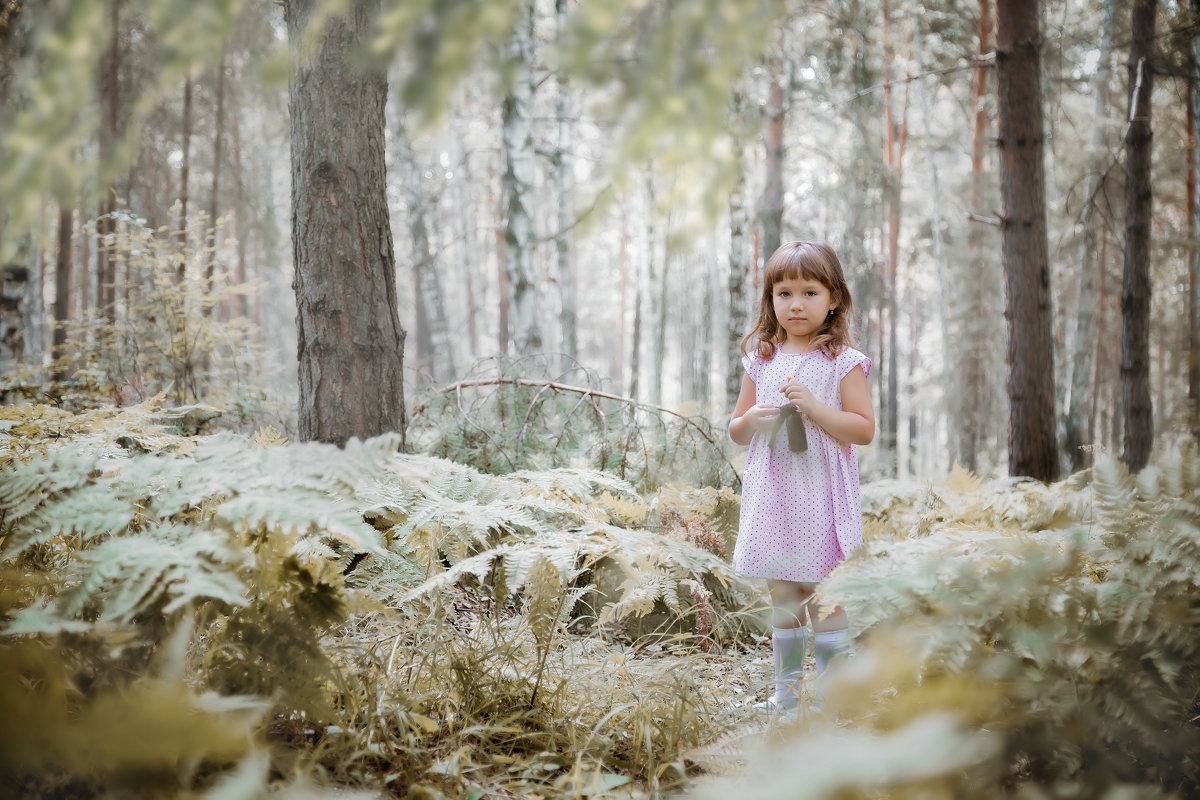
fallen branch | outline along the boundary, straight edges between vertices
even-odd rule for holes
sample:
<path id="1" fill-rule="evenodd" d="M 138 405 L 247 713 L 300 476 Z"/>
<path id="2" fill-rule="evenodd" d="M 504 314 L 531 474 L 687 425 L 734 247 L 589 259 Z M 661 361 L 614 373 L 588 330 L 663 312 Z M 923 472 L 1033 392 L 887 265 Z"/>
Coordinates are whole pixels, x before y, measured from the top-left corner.
<path id="1" fill-rule="evenodd" d="M 438 394 L 455 394 L 456 398 L 461 396 L 461 389 L 488 386 L 499 386 L 504 385 L 534 387 L 546 390 L 577 393 L 594 403 L 596 399 L 610 400 L 656 413 L 671 415 L 683 421 L 686 426 L 693 428 L 711 445 L 719 451 L 720 447 L 707 430 L 697 422 L 696 418 L 685 415 L 665 407 L 644 403 L 633 398 L 622 396 L 585 387 L 559 383 L 554 381 L 497 377 L 495 378 L 459 381 L 439 389 Z M 409 419 L 410 426 L 428 408 L 429 402 L 423 402 L 415 407 Z M 727 458 L 723 458 L 733 475 L 737 476 L 737 471 Z M 464 413 L 459 401 L 459 411 Z M 522 428 L 528 422 L 528 414 Z"/>

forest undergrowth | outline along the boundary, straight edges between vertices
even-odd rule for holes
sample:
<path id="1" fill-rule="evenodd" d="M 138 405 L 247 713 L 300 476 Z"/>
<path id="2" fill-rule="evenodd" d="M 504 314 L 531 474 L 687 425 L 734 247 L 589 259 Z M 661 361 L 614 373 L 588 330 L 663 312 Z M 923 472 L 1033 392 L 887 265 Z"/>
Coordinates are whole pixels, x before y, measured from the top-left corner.
<path id="1" fill-rule="evenodd" d="M 1200 653 L 1200 456 L 1189 448 L 1165 453 L 1134 479 L 1103 453 L 1092 469 L 1057 484 L 980 479 L 958 470 L 942 483 L 882 482 L 864 486 L 866 546 L 827 579 L 823 593 L 850 610 L 855 655 L 819 681 L 809 671 L 797 720 L 764 720 L 748 707 L 769 690 L 771 668 L 761 585 L 741 579 L 729 567 L 738 500 L 731 488 L 621 479 L 611 471 L 582 467 L 512 469 L 496 474 L 430 455 L 401 453 L 396 436 L 333 446 L 293 443 L 269 426 L 251 434 L 192 432 L 160 395 L 136 406 L 69 412 L 49 405 L 0 406 L 0 729 L 0 782 L 21 797 L 462 797 L 737 796 L 757 797 L 1189 797 L 1200 791 L 1197 664 Z"/>

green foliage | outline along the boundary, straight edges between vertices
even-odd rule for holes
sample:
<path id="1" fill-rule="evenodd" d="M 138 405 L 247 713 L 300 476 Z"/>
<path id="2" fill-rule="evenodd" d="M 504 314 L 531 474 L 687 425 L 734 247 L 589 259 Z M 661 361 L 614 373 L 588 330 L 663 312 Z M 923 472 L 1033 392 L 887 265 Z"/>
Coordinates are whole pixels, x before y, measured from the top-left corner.
<path id="1" fill-rule="evenodd" d="M 933 738 L 888 774 L 865 773 L 833 755 L 809 780 L 841 796 L 866 796 L 872 786 L 895 796 L 917 796 L 932 789 L 973 797 L 1005 796 L 1019 788 L 1045 796 L 1100 796 L 1120 785 L 1152 798 L 1171 791 L 1190 797 L 1200 784 L 1200 728 L 1196 724 L 1195 698 L 1200 687 L 1200 612 L 1196 590 L 1200 577 L 1200 513 L 1197 505 L 1200 459 L 1194 451 L 1176 451 L 1132 480 L 1112 457 L 1100 457 L 1092 471 L 1051 487 L 1023 482 L 999 482 L 961 495 L 962 481 L 909 494 L 913 515 L 897 514 L 895 526 L 881 528 L 862 553 L 833 574 L 824 586 L 825 600 L 846 607 L 860 650 L 847 666 L 818 685 L 826 713 L 815 712 L 770 759 L 781 764 L 828 738 L 857 739 L 855 765 L 888 758 L 900 733 L 924 724 Z M 893 484 L 876 493 L 893 509 L 901 504 Z"/>
<path id="2" fill-rule="evenodd" d="M 175 92 L 186 74 L 215 61 L 243 9 L 243 0 L 217 0 L 199 5 L 178 0 L 133 0 L 120 4 L 120 17 L 141 16 L 147 24 L 142 39 L 154 68 L 151 82 L 135 87 L 136 96 L 122 98 L 122 141 L 114 142 L 113 152 L 101 159 L 79 157 L 101 139 L 102 113 L 94 97 L 95 78 L 111 42 L 111 8 L 102 4 L 53 0 L 41 3 L 26 3 L 31 33 L 20 63 L 16 66 L 13 95 L 20 100 L 5 110 L 0 143 L 0 189 L 13 230 L 28 229 L 38 217 L 42 197 L 49 195 L 62 199 L 76 197 L 82 187 L 93 193 L 126 172 L 139 126 L 165 97 Z M 6 237 L 0 244 L 0 258 L 9 259 L 18 237 Z"/>
<path id="3" fill-rule="evenodd" d="M 494 473 L 574 467 L 584 467 L 618 476 L 646 494 L 665 484 L 737 485 L 739 477 L 725 453 L 726 437 L 702 416 L 685 416 L 606 393 L 590 385 L 575 386 L 537 378 L 537 364 L 525 363 L 478 368 L 475 374 L 451 388 L 437 392 L 414 413 L 409 430 L 410 441 L 425 452 Z"/>
<path id="4" fill-rule="evenodd" d="M 746 648 L 760 596 L 714 551 L 736 516 L 736 495 L 713 487 L 663 486 L 649 499 L 610 473 L 581 468 L 490 474 L 430 456 L 399 454 L 395 437 L 333 446 L 285 444 L 278 433 L 187 437 L 170 431 L 162 410 L 150 404 L 74 416 L 40 406 L 6 410 L 0 499 L 1 702 L 33 736 L 0 740 L 0 776 L 34 794 L 69 785 L 114 790 L 136 782 L 166 794 L 243 785 L 263 792 L 275 775 L 319 774 L 338 784 L 462 796 L 478 792 L 575 796 L 629 777 L 652 792 L 686 788 L 688 762 L 722 772 L 753 743 L 758 781 L 738 784 L 740 794 L 809 796 L 1106 796 L 1120 788 L 1137 797 L 1190 796 L 1200 781 L 1196 716 L 1200 655 L 1200 455 L 1180 449 L 1133 478 L 1109 457 L 1059 485 L 979 480 L 960 470 L 940 485 L 889 482 L 864 488 L 870 541 L 822 585 L 822 598 L 847 608 L 858 651 L 843 667 L 807 684 L 801 723 L 749 732 L 732 695 L 768 682 L 769 659 Z M 720 797 L 729 787 L 716 782 L 699 795 Z"/>
<path id="5" fill-rule="evenodd" d="M 4 776 L 41 791 L 63 782 L 115 786 L 136 778 L 171 794 L 236 761 L 223 748 L 232 735 L 240 751 L 263 744 L 248 728 L 266 712 L 284 743 L 300 728 L 329 733 L 327 756 L 351 759 L 324 767 L 337 773 L 387 740 L 391 764 L 410 780 L 461 781 L 465 761 L 426 738 L 436 731 L 450 741 L 478 730 L 509 730 L 515 701 L 521 725 L 537 731 L 545 749 L 576 747 L 581 757 L 569 775 L 550 775 L 574 786 L 601 779 L 612 756 L 643 775 L 651 773 L 663 745 L 640 736 L 626 743 L 618 726 L 635 722 L 676 749 L 697 744 L 702 730 L 693 701 L 680 706 L 678 675 L 656 677 L 649 687 L 624 684 L 617 703 L 596 716 L 590 685 L 572 686 L 580 651 L 578 608 L 585 597 L 611 624 L 664 607 L 679 619 L 699 596 L 705 601 L 704 636 L 730 642 L 739 610 L 759 598 L 721 559 L 683 541 L 610 524 L 610 508 L 647 506 L 628 483 L 603 472 L 574 468 L 493 476 L 436 458 L 396 453 L 396 436 L 334 446 L 286 443 L 270 429 L 251 439 L 227 433 L 188 438 L 170 430 L 170 414 L 151 401 L 128 409 L 94 409 L 76 416 L 48 406 L 6 408 L 0 504 L 0 565 L 12 579 L 0 595 L 0 660 L 38 658 L 46 677 L 9 685 L 25 715 L 72 721 L 48 726 L 38 760 L 3 762 Z M 142 700 L 159 691 L 166 715 L 198 702 L 231 731 L 204 746 L 157 714 L 130 714 L 133 731 L 112 721 L 129 700 Z M 254 753 L 219 784 L 266 780 Z M 66 754 L 81 736 L 107 739 L 96 758 Z M 446 602 L 459 597 L 476 623 L 459 629 Z M 592 580 L 602 568 L 619 577 L 608 596 L 599 594 Z M 159 768 L 185 752 L 200 772 Z M 344 780 L 361 783 L 377 772 L 373 761 Z M 142 756 L 127 755 L 144 738 L 163 739 Z M 34 692 L 31 686 L 75 686 L 70 692 Z M 671 721 L 682 712 L 691 720 L 686 731 Z M 281 741 L 269 751 L 286 758 Z M 604 682 L 620 678 L 600 668 Z"/>
<path id="6" fill-rule="evenodd" d="M 55 371 L 72 378 L 51 390 L 73 406 L 102 398 L 121 403 L 136 403 L 165 391 L 179 404 L 201 398 L 226 406 L 244 385 L 257 357 L 248 345 L 250 326 L 245 318 L 224 319 L 213 311 L 233 298 L 252 291 L 251 286 L 225 286 L 225 276 L 215 274 L 213 282 L 204 277 L 206 261 L 212 256 L 210 248 L 188 245 L 181 248 L 178 242 L 146 227 L 143 220 L 119 212 L 116 233 L 101 241 L 91 223 L 80 234 L 94 237 L 94 246 L 107 248 L 110 258 L 122 264 L 130 288 L 113 322 L 94 312 L 70 324 L 64 349 L 57 356 Z"/>

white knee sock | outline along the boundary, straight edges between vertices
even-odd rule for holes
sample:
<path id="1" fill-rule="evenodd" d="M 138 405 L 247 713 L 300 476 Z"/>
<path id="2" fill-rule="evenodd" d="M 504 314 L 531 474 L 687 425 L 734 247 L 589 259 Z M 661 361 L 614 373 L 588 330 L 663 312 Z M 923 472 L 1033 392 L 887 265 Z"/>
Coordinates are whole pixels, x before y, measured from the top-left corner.
<path id="1" fill-rule="evenodd" d="M 850 645 L 846 628 L 830 631 L 818 632 L 814 634 L 814 653 L 816 660 L 817 675 L 819 676 L 832 664 L 839 662 L 844 656 Z"/>
<path id="2" fill-rule="evenodd" d="M 790 708 L 797 705 L 799 697 L 798 685 L 803 675 L 807 636 L 807 630 L 804 626 L 796 628 L 773 628 L 773 650 L 775 666 L 775 691 L 772 700 L 777 707 Z"/>

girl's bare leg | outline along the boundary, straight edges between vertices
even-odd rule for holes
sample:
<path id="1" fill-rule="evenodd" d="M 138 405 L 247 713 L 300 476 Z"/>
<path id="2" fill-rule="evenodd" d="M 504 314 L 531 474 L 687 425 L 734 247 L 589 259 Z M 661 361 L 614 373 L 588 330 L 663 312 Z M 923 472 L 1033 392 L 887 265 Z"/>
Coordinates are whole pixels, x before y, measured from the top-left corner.
<path id="1" fill-rule="evenodd" d="M 777 580 L 769 580 L 768 585 L 772 602 L 772 626 L 776 628 L 797 628 L 807 625 L 808 610 L 812 605 L 813 591 L 816 584 Z"/>

